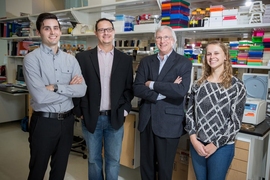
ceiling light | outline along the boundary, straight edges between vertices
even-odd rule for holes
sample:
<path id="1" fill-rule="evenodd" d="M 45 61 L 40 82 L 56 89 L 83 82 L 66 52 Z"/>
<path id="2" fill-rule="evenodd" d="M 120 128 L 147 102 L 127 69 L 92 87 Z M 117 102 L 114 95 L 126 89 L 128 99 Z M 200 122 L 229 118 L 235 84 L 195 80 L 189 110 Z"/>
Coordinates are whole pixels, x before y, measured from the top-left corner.
<path id="1" fill-rule="evenodd" d="M 250 5 L 251 7 L 252 2 L 249 0 L 245 2 L 245 6 L 249 7 Z"/>

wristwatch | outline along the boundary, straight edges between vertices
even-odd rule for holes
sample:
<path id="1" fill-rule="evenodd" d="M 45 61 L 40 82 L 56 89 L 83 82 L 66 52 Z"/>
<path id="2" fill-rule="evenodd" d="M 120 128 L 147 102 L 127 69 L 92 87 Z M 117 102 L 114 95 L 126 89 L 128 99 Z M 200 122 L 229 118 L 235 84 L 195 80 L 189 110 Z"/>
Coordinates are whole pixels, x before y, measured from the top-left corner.
<path id="1" fill-rule="evenodd" d="M 57 92 L 58 90 L 58 85 L 56 84 L 54 84 L 54 92 Z"/>

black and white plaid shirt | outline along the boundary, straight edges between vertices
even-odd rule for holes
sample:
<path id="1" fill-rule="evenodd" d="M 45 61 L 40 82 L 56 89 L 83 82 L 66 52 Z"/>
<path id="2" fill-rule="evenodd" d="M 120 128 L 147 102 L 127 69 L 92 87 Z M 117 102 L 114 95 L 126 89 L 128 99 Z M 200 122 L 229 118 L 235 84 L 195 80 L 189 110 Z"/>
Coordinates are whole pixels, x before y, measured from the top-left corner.
<path id="1" fill-rule="evenodd" d="M 217 148 L 229 143 L 233 143 L 236 135 L 240 130 L 246 101 L 246 90 L 243 82 L 235 77 L 232 77 L 232 86 L 227 89 L 223 87 L 218 83 L 214 83 L 206 81 L 199 86 L 195 82 L 192 88 L 187 111 L 186 114 L 186 123 L 185 130 L 190 134 L 188 135 L 196 134 L 198 139 L 203 142 L 208 143 L 212 142 Z"/>

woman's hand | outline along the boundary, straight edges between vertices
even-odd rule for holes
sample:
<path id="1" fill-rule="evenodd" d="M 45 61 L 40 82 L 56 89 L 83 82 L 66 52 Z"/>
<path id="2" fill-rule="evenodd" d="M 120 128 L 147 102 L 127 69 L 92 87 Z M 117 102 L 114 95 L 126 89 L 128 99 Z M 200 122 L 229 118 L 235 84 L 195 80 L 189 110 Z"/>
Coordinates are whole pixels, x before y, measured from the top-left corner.
<path id="1" fill-rule="evenodd" d="M 204 145 L 204 150 L 207 154 L 208 155 L 204 157 L 207 158 L 211 156 L 217 149 L 217 147 L 212 143 L 209 144 L 205 146 Z"/>
<path id="2" fill-rule="evenodd" d="M 204 157 L 208 155 L 204 148 L 206 147 L 199 141 L 197 139 L 195 134 L 194 134 L 190 136 L 190 140 L 193 146 L 196 151 L 200 156 L 204 156 Z"/>

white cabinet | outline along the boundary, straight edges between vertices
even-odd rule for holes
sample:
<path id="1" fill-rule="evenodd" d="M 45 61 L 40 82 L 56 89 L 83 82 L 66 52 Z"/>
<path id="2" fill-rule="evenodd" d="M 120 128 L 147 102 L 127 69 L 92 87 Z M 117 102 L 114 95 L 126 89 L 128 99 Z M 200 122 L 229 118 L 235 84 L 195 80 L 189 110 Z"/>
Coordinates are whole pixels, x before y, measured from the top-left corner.
<path id="1" fill-rule="evenodd" d="M 27 94 L 10 94 L 3 92 L 0 91 L 0 115 L 1 113 L 0 123 L 12 121 L 19 120 L 25 117 L 26 115 L 26 106 L 25 102 Z"/>

